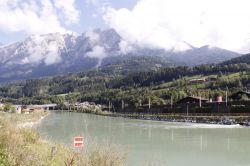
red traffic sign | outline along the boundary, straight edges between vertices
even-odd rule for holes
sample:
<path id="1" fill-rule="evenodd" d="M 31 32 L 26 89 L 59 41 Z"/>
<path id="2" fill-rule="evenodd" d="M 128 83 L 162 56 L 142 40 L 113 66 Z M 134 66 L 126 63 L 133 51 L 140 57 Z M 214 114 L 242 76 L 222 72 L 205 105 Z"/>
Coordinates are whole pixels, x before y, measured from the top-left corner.
<path id="1" fill-rule="evenodd" d="M 83 146 L 84 142 L 83 137 L 74 137 L 74 147 L 79 148 Z"/>

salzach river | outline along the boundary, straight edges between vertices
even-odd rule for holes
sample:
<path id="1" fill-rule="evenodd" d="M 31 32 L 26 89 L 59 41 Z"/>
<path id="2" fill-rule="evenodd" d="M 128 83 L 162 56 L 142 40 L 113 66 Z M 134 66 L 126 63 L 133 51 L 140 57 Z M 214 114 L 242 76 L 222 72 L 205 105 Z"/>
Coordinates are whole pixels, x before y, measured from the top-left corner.
<path id="1" fill-rule="evenodd" d="M 91 144 L 96 143 L 100 145 L 115 144 L 122 150 L 127 153 L 128 159 L 127 165 L 132 166 L 149 165 L 184 166 L 250 166 L 250 128 L 246 128 L 238 126 L 228 126 L 206 125 L 192 124 L 174 123 L 151 121 L 147 121 L 127 119 L 120 118 L 106 117 L 88 114 L 74 113 L 68 113 L 52 113 L 42 121 L 43 122 L 36 127 L 43 137 L 52 141 L 72 146 L 73 142 L 73 136 L 83 135 L 87 144 Z"/>

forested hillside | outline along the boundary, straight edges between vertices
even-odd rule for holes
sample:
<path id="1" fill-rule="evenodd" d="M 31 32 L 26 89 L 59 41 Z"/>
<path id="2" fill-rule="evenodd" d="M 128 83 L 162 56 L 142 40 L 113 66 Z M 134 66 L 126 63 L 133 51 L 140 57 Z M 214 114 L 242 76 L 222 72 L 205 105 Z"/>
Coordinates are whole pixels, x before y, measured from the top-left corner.
<path id="1" fill-rule="evenodd" d="M 245 63 L 250 64 L 250 54 L 247 54 L 236 58 L 234 58 L 230 60 L 223 62 L 222 65 L 230 64 L 234 64 Z"/>
<path id="2" fill-rule="evenodd" d="M 108 65 L 105 67 L 87 72 L 83 72 L 75 74 L 70 74 L 62 76 L 51 77 L 40 79 L 33 79 L 22 82 L 5 85 L 0 87 L 0 96 L 4 101 L 19 104 L 33 104 L 56 103 L 63 105 L 65 101 L 72 103 L 77 102 L 89 101 L 106 105 L 110 102 L 115 106 L 120 106 L 122 101 L 126 103 L 129 106 L 134 106 L 136 107 L 142 104 L 147 104 L 149 97 L 151 100 L 153 105 L 160 105 L 169 103 L 170 95 L 175 102 L 184 97 L 189 96 L 196 96 L 200 95 L 204 97 L 214 96 L 219 94 L 223 94 L 227 91 L 231 93 L 241 89 L 247 89 L 250 84 L 250 77 L 249 73 L 250 69 L 250 65 L 246 64 L 235 64 L 233 65 L 205 65 L 194 67 L 171 67 L 148 71 L 136 72 L 132 72 L 129 74 L 124 74 L 117 69 L 117 67 Z M 203 78 L 209 80 L 204 83 L 192 83 L 192 79 L 198 79 Z"/>

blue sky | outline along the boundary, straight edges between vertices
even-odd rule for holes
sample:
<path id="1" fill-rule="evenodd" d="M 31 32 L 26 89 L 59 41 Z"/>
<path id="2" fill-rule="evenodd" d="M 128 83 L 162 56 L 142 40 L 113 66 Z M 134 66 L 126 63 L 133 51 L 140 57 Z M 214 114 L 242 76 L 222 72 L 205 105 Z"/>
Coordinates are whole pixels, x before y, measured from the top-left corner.
<path id="1" fill-rule="evenodd" d="M 67 24 L 64 23 L 64 18 L 60 19 L 62 12 L 56 9 L 57 13 L 56 14 L 59 20 L 61 25 L 65 30 L 80 33 L 93 29 L 98 28 L 104 29 L 109 27 L 103 19 L 103 7 L 108 6 L 118 10 L 118 9 L 123 8 L 132 9 L 135 4 L 137 0 L 47 0 L 53 5 L 55 5 L 56 1 L 70 1 L 69 4 L 73 6 L 74 10 L 78 10 L 78 21 Z M 0 12 L 0 25 L 7 28 L 0 28 L 0 42 L 4 43 L 8 43 L 22 40 L 27 37 L 33 34 L 36 34 L 36 31 L 30 30 L 32 31 L 26 31 L 27 27 L 21 28 L 13 28 L 8 26 L 6 21 L 2 18 L 8 18 L 11 12 L 16 14 L 16 11 L 12 10 L 13 8 L 20 9 L 25 13 L 25 10 L 20 6 L 23 4 L 31 4 L 32 1 L 36 3 L 41 7 L 42 4 L 37 0 L 15 0 L 16 2 L 13 0 L 2 0 L 6 2 L 0 2 L 0 9 L 3 8 L 7 12 Z M 11 16 L 12 22 L 21 22 L 23 18 L 16 18 Z M 37 33 L 45 33 L 51 31 L 42 31 Z M 11 3 L 17 3 L 18 4 L 13 7 Z M 39 15 L 39 12 L 33 12 Z"/>
<path id="2" fill-rule="evenodd" d="M 83 2 L 85 0 L 77 0 L 76 3 L 77 7 L 81 12 L 80 16 L 80 20 L 79 24 L 74 25 L 70 27 L 69 28 L 76 32 L 81 32 L 95 28 L 100 28 L 102 29 L 107 28 L 107 25 L 104 23 L 103 18 L 102 12 L 100 10 L 102 9 L 100 9 L 105 2 L 98 2 L 101 3 L 96 5 L 92 3 L 88 3 L 87 1 Z M 125 8 L 131 9 L 135 4 L 136 2 L 136 0 L 111 0 L 107 3 L 111 6 L 116 9 Z"/>
<path id="3" fill-rule="evenodd" d="M 233 51 L 240 53 L 250 53 L 250 12 L 249 8 L 250 4 L 250 0 L 152 0 L 0 0 L 0 42 L 9 43 L 9 42 L 20 41 L 24 38 L 33 34 L 43 34 L 59 32 L 62 33 L 68 33 L 75 32 L 80 33 L 97 28 L 105 29 L 113 27 L 123 40 L 120 44 L 124 50 L 132 50 L 133 46 L 152 48 L 159 48 L 167 50 L 185 51 L 189 48 L 187 43 L 196 47 L 201 47 L 205 45 L 212 47 L 218 47 Z"/>

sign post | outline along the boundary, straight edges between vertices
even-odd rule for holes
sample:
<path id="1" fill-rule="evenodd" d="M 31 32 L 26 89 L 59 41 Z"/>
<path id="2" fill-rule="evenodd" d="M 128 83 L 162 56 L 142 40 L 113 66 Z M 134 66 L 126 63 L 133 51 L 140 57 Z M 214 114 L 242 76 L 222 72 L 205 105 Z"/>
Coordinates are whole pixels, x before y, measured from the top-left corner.
<path id="1" fill-rule="evenodd" d="M 79 148 L 83 147 L 84 143 L 84 141 L 83 137 L 79 136 L 80 137 L 74 137 L 74 146 L 75 148 Z"/>

